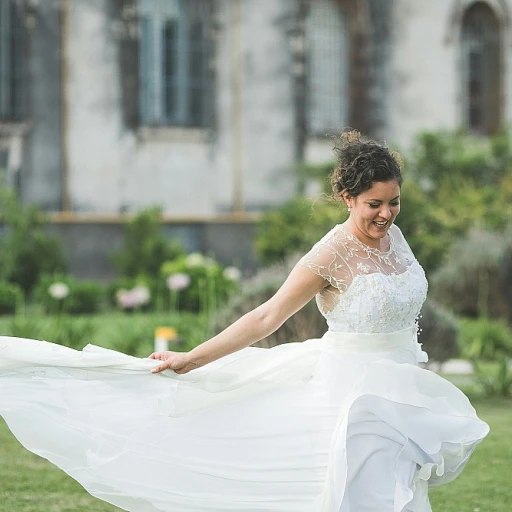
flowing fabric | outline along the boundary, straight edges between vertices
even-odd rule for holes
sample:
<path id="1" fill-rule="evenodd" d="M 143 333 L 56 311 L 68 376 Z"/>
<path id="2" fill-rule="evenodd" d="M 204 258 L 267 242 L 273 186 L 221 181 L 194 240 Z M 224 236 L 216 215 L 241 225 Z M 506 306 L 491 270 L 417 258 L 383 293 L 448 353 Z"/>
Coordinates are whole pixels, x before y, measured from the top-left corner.
<path id="1" fill-rule="evenodd" d="M 368 271 L 370 261 L 358 266 L 357 249 L 338 227 L 300 261 L 314 271 L 326 273 L 326 260 L 332 271 L 355 262 L 348 286 L 330 290 L 328 300 L 319 299 L 331 329 L 321 338 L 267 349 L 250 347 L 181 376 L 169 370 L 155 376 L 149 372 L 159 362 L 148 359 L 140 359 L 91 345 L 81 352 L 42 341 L 0 337 L 0 413 L 16 437 L 28 449 L 56 464 L 83 485 L 92 495 L 126 510 L 141 512 L 429 512 L 428 487 L 448 483 L 460 473 L 476 445 L 487 435 L 488 426 L 478 418 L 465 395 L 449 382 L 417 365 L 428 358 L 417 342 L 415 319 L 426 293 L 426 283 L 420 267 L 393 230 L 392 252 L 373 256 L 380 266 L 377 272 Z M 394 313 L 382 330 L 382 316 Z M 334 260 L 350 253 L 344 264 Z"/>

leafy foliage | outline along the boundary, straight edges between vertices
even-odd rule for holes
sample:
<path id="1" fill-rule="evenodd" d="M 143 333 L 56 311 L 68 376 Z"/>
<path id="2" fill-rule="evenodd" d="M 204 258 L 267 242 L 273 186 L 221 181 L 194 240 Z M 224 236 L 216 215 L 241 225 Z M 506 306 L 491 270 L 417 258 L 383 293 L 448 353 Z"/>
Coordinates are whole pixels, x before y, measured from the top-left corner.
<path id="1" fill-rule="evenodd" d="M 15 313 L 18 307 L 23 300 L 23 294 L 19 286 L 15 284 L 4 282 L 0 282 L 0 314 L 11 314 Z"/>
<path id="2" fill-rule="evenodd" d="M 508 294 L 508 286 L 504 286 L 504 275 L 512 273 L 512 259 L 506 256 L 512 253 L 512 239 L 509 232 L 500 233 L 478 230 L 470 230 L 466 237 L 455 242 L 448 252 L 444 262 L 432 276 L 431 281 L 433 295 L 444 304 L 450 307 L 456 312 L 465 316 L 480 317 L 487 317 L 512 319 L 512 302 Z"/>
<path id="3" fill-rule="evenodd" d="M 483 389 L 484 393 L 489 396 L 509 396 L 512 392 L 512 331 L 503 321 L 491 320 L 487 318 L 467 319 L 462 321 L 458 340 L 463 354 L 472 361 L 475 375 Z M 498 364 L 492 366 L 483 364 L 484 361 L 494 361 Z"/>
<path id="4" fill-rule="evenodd" d="M 258 227 L 256 241 L 256 248 L 261 263 L 265 265 L 281 261 L 298 252 L 305 253 L 319 240 L 319 234 L 325 233 L 337 223 L 343 222 L 347 215 L 339 205 L 332 202 L 321 200 L 314 202 L 304 197 L 297 197 L 277 210 L 265 213 Z"/>
<path id="5" fill-rule="evenodd" d="M 17 284 L 26 294 L 30 294 L 42 275 L 46 273 L 64 272 L 67 267 L 60 240 L 45 233 L 46 220 L 38 206 L 34 205 L 23 206 L 11 191 L 6 189 L 0 189 L 0 211 L 3 217 L 5 233 L 0 241 L 0 279 Z"/>
<path id="6" fill-rule="evenodd" d="M 161 209 L 157 206 L 140 212 L 127 224 L 123 250 L 112 255 L 112 262 L 123 277 L 158 276 L 162 264 L 166 261 L 174 259 L 183 254 L 183 250 L 178 242 L 166 240 L 161 230 Z"/>
<path id="7" fill-rule="evenodd" d="M 213 311 L 227 300 L 230 294 L 238 288 L 238 283 L 227 275 L 223 266 L 210 257 L 205 257 L 198 253 L 193 253 L 164 263 L 161 268 L 158 293 L 162 296 L 166 308 L 193 311 Z M 175 293 L 173 298 L 173 292 L 167 288 L 166 279 L 171 275 L 182 274 L 190 277 L 190 284 L 182 290 Z"/>

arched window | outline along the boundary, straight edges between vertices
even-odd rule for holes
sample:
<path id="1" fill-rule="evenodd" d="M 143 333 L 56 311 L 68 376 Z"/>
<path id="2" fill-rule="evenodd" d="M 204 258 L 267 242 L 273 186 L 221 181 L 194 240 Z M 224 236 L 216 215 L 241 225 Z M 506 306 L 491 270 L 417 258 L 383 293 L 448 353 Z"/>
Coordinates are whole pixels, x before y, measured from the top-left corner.
<path id="1" fill-rule="evenodd" d="M 502 89 L 501 84 L 501 34 L 499 21 L 490 7 L 484 2 L 475 2 L 465 12 L 462 20 L 461 43 L 462 48 L 463 94 L 463 116 L 464 124 L 471 132 L 486 135 L 494 133 L 500 128 L 501 122 Z"/>
<path id="2" fill-rule="evenodd" d="M 310 135 L 324 135 L 328 133 L 337 133 L 344 127 L 348 125 L 348 41 L 346 17 L 344 10 L 335 0 L 314 0 L 310 2 L 306 24 L 307 76 L 306 80 L 307 92 L 307 110 L 306 114 L 307 130 Z"/>

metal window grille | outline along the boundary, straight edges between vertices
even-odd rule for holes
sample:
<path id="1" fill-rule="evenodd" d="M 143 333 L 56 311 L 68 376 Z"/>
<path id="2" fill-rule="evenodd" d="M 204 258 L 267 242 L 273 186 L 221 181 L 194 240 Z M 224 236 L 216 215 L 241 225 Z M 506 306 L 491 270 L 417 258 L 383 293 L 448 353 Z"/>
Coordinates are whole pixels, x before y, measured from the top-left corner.
<path id="1" fill-rule="evenodd" d="M 486 135 L 497 131 L 500 127 L 501 107 L 501 57 L 500 28 L 498 20 L 489 6 L 483 2 L 477 2 L 468 9 L 463 17 L 462 30 L 463 93 L 464 122 L 468 129 L 473 132 Z"/>
<path id="2" fill-rule="evenodd" d="M 23 88 L 24 84 L 23 69 L 23 26 L 19 9 L 14 0 L 5 0 L 0 3 L 0 119 L 4 121 L 20 121 L 23 117 L 24 113 L 23 102 Z"/>
<path id="3" fill-rule="evenodd" d="M 345 12 L 334 0 L 311 0 L 306 21 L 307 67 L 306 85 L 307 89 L 307 133 L 322 135 L 329 133 L 337 133 L 347 124 L 348 114 L 348 39 Z"/>
<path id="4" fill-rule="evenodd" d="M 140 28 L 140 102 L 141 118 L 144 124 L 155 125 L 209 126 L 210 122 L 211 83 L 209 69 L 212 45 L 209 36 L 212 17 L 212 0 L 139 0 Z"/>

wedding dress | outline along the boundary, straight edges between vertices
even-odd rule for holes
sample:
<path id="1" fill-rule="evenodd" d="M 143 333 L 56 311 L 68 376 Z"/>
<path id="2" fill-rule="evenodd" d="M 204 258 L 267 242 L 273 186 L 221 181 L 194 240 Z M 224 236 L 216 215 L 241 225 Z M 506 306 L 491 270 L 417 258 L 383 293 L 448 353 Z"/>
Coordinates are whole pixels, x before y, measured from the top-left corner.
<path id="1" fill-rule="evenodd" d="M 417 341 L 416 320 L 427 291 L 426 277 L 396 225 L 389 230 L 390 249 L 382 253 L 363 244 L 341 225 L 336 226 L 299 262 L 330 282 L 316 299 L 330 329 L 321 339 L 290 343 L 268 349 L 249 347 L 182 376 L 169 371 L 154 376 L 149 370 L 159 362 L 136 358 L 91 345 L 80 352 L 46 342 L 6 337 L 0 338 L 0 412 L 14 434 L 27 449 L 51 461 L 83 485 L 93 495 L 126 510 L 141 512 L 430 512 L 427 488 L 452 481 L 462 470 L 474 448 L 486 435 L 489 427 L 479 419 L 465 395 L 447 381 L 417 365 L 427 358 Z"/>

